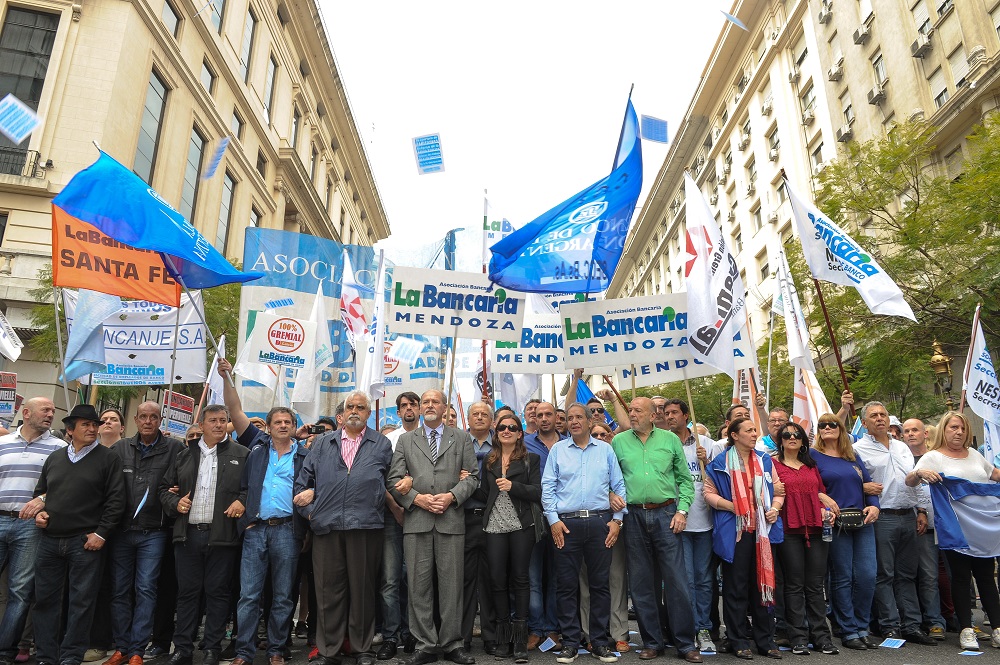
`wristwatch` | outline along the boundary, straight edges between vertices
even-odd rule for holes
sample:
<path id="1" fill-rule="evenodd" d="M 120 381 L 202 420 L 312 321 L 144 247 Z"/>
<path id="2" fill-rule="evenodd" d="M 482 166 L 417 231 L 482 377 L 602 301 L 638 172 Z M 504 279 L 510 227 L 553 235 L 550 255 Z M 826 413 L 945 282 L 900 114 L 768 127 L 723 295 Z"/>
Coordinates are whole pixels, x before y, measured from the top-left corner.
<path id="1" fill-rule="evenodd" d="M 682 515 L 686 518 L 688 515 L 688 511 L 686 510 L 680 510 L 680 509 L 676 511 L 678 514 Z"/>
<path id="2" fill-rule="evenodd" d="M 623 524 L 622 520 L 618 519 L 613 519 L 612 522 L 614 522 L 620 528 L 621 528 Z"/>

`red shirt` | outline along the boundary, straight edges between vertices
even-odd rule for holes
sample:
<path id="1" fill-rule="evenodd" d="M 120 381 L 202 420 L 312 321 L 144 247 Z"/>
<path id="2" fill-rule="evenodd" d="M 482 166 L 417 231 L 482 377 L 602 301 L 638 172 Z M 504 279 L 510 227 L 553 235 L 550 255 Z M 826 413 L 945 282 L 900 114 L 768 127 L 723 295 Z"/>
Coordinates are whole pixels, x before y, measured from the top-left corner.
<path id="1" fill-rule="evenodd" d="M 772 462 L 777 465 L 779 478 L 785 485 L 786 495 L 781 515 L 786 531 L 799 530 L 807 528 L 811 531 L 822 528 L 822 506 L 817 495 L 826 491 L 818 469 L 803 465 L 797 470 L 786 465 L 775 457 Z"/>

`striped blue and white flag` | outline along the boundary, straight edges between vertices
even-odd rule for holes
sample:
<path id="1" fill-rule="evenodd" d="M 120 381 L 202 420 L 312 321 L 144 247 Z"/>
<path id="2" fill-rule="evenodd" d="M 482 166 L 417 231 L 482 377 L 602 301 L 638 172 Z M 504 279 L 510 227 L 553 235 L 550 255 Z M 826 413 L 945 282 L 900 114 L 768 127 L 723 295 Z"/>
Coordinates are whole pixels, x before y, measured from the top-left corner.
<path id="1" fill-rule="evenodd" d="M 939 549 L 952 550 L 977 558 L 989 558 L 1000 556 L 1000 529 L 996 528 L 1000 520 L 1000 483 L 976 483 L 963 479 L 945 475 L 942 482 L 929 484 L 934 513 L 934 519 Z"/>

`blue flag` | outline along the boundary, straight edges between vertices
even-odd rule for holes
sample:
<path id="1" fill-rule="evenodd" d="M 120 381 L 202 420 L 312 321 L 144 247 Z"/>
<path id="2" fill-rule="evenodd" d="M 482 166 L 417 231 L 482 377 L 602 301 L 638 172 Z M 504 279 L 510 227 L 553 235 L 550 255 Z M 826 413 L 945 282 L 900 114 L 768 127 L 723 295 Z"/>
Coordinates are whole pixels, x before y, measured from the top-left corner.
<path id="1" fill-rule="evenodd" d="M 972 557 L 981 558 L 991 558 L 1000 555 L 1000 531 L 996 527 L 1000 514 L 1000 485 L 993 483 L 974 483 L 965 479 L 945 475 L 941 482 L 929 484 L 930 493 L 934 510 L 934 518 L 939 548 L 943 550 L 954 550 Z"/>
<path id="2" fill-rule="evenodd" d="M 234 282 L 245 282 L 259 278 L 263 274 L 238 271 L 178 212 L 140 178 L 102 151 L 94 164 L 75 175 L 52 203 L 72 216 L 95 227 L 114 240 L 133 247 L 158 252 L 172 277 L 192 289 L 208 288 Z"/>
<path id="3" fill-rule="evenodd" d="M 590 390 L 588 385 L 581 379 L 579 378 L 577 388 L 577 401 L 585 405 L 586 405 L 588 401 L 595 398 L 595 394 Z M 607 410 L 605 412 L 605 421 L 612 430 L 612 432 L 618 428 L 618 424 Z"/>
<path id="4" fill-rule="evenodd" d="M 80 289 L 72 327 L 70 331 L 66 350 L 63 380 L 74 380 L 93 373 L 106 371 L 104 335 L 104 321 L 122 310 L 122 302 L 119 297 L 85 289 Z"/>
<path id="5" fill-rule="evenodd" d="M 524 292 L 588 293 L 606 290 L 621 257 L 627 232 L 642 185 L 642 163 L 638 121 L 634 108 L 629 100 L 614 169 L 611 174 L 563 202 L 493 245 L 489 269 L 489 278 L 500 286 Z"/>

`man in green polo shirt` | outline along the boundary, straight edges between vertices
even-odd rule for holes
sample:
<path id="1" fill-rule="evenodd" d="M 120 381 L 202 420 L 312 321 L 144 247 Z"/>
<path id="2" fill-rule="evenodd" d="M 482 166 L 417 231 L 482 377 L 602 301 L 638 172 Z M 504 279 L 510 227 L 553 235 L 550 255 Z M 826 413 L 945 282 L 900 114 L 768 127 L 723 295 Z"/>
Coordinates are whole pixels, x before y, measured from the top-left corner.
<path id="1" fill-rule="evenodd" d="M 643 646 L 639 653 L 640 659 L 649 660 L 661 654 L 665 645 L 659 619 L 654 586 L 655 568 L 657 563 L 668 595 L 672 600 L 669 616 L 670 626 L 679 655 L 689 662 L 704 662 L 694 640 L 694 621 L 691 609 L 681 542 L 678 536 L 685 528 L 687 512 L 693 500 L 694 486 L 680 439 L 672 432 L 654 427 L 655 404 L 649 398 L 633 399 L 629 407 L 631 429 L 615 436 L 612 445 L 622 470 L 629 502 L 625 528 L 630 588 Z"/>

